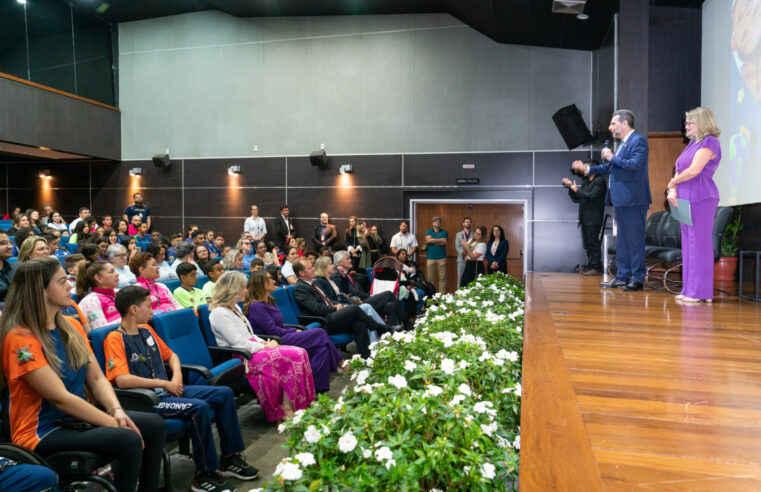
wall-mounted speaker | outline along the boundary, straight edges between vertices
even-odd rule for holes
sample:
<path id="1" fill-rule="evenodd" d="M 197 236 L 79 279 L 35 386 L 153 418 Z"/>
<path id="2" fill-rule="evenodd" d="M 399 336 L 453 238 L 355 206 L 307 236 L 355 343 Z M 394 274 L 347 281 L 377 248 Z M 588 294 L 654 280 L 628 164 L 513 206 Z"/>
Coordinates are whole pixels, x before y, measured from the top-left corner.
<path id="1" fill-rule="evenodd" d="M 311 152 L 309 157 L 311 165 L 318 167 L 321 169 L 325 169 L 328 164 L 328 158 L 324 149 L 322 150 L 318 150 Z"/>
<path id="2" fill-rule="evenodd" d="M 152 160 L 155 165 L 164 169 L 169 169 L 171 166 L 171 161 L 168 154 L 159 154 L 153 156 Z"/>
<path id="3" fill-rule="evenodd" d="M 578 146 L 591 144 L 594 140 L 594 138 L 582 117 L 580 110 L 575 105 L 571 105 L 558 109 L 552 117 L 557 128 L 564 140 L 570 151 Z"/>

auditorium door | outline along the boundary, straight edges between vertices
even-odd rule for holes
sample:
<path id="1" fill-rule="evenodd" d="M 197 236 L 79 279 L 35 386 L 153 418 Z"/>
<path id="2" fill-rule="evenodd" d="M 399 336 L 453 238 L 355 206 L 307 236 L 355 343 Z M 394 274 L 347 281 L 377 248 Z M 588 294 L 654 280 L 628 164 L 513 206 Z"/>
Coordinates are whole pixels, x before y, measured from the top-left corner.
<path id="1" fill-rule="evenodd" d="M 448 232 L 447 253 L 447 292 L 454 292 L 457 287 L 457 253 L 454 242 L 456 233 L 462 230 L 462 219 L 469 216 L 472 220 L 473 230 L 479 226 L 484 226 L 489 234 L 493 225 L 502 225 L 509 244 L 507 267 L 509 274 L 521 280 L 524 275 L 524 252 L 525 222 L 523 202 L 517 203 L 483 203 L 462 201 L 452 202 L 432 202 L 413 200 L 413 229 L 420 244 L 424 244 L 425 231 L 431 228 L 432 219 L 435 215 L 442 217 L 442 228 Z M 417 255 L 418 265 L 425 271 L 426 256 L 424 251 Z M 430 276 L 426 271 L 426 276 L 430 281 Z"/>

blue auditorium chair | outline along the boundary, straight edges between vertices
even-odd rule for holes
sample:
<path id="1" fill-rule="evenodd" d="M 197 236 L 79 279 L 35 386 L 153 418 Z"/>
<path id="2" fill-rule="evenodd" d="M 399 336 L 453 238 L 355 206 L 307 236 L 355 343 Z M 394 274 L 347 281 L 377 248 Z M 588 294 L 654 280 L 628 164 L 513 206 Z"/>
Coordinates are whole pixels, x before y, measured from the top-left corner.
<path id="1" fill-rule="evenodd" d="M 181 286 L 181 281 L 178 279 L 175 279 L 171 280 L 167 280 L 162 282 L 169 290 L 173 295 L 174 290 L 175 290 Z"/>
<path id="2" fill-rule="evenodd" d="M 66 246 L 70 254 L 75 254 L 77 251 L 79 247 L 79 244 L 75 243 L 69 243 L 67 242 Z"/>
<path id="3" fill-rule="evenodd" d="M 290 285 L 285 288 L 287 293 L 289 302 L 296 317 L 301 323 L 309 323 L 306 328 L 309 329 L 313 329 L 316 320 L 321 326 L 327 327 L 327 321 L 323 318 L 319 317 L 307 316 L 301 315 L 300 311 L 296 302 L 294 293 L 295 287 L 294 285 Z M 350 334 L 343 333 L 339 334 L 334 334 L 329 336 L 334 345 L 343 347 L 354 340 L 354 336 Z"/>

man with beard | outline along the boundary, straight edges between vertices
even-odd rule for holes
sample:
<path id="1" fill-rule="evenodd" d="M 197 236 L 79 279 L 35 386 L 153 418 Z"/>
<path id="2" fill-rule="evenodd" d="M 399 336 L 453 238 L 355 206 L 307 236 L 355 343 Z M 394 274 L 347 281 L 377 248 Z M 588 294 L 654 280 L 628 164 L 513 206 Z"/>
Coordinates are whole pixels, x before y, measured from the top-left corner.
<path id="1" fill-rule="evenodd" d="M 143 203 L 143 198 L 142 193 L 138 192 L 133 195 L 134 204 L 128 206 L 124 213 L 123 218 L 130 224 L 133 216 L 137 215 L 141 217 L 142 223 L 146 223 L 148 226 L 148 230 L 150 230 L 152 226 L 150 208 Z"/>

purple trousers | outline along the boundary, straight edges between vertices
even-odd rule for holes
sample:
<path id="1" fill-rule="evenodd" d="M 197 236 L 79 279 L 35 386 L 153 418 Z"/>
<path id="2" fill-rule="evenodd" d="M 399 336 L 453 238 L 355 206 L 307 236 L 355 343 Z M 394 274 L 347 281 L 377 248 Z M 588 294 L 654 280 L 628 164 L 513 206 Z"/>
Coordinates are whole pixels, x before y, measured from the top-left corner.
<path id="1" fill-rule="evenodd" d="M 718 204 L 718 199 L 708 199 L 690 203 L 693 226 L 681 225 L 682 259 L 683 259 L 682 272 L 683 287 L 681 295 L 696 299 L 713 299 L 714 254 L 712 240 L 712 235 L 714 219 Z"/>

